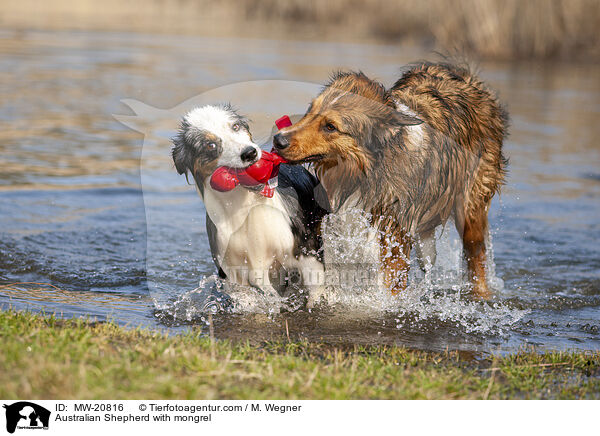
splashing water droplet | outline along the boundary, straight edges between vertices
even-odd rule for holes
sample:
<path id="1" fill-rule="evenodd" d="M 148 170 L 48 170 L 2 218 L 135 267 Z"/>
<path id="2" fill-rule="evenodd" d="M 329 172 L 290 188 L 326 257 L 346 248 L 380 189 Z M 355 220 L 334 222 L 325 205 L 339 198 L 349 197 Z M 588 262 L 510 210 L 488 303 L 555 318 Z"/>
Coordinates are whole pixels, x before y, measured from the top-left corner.
<path id="1" fill-rule="evenodd" d="M 325 266 L 325 290 L 321 304 L 342 317 L 365 318 L 379 318 L 391 314 L 396 318 L 396 328 L 436 328 L 436 325 L 449 324 L 469 333 L 503 335 L 529 311 L 516 309 L 497 299 L 490 302 L 475 301 L 469 298 L 469 284 L 464 278 L 462 260 L 462 246 L 457 234 L 452 233 L 453 225 L 439 226 L 435 234 L 437 261 L 423 272 L 418 265 L 415 256 L 411 256 L 411 270 L 407 289 L 395 296 L 383 285 L 380 257 L 379 234 L 370 224 L 370 216 L 360 209 L 350 209 L 342 213 L 330 214 L 325 218 L 322 227 L 323 255 Z M 198 288 L 184 294 L 159 308 L 171 317 L 186 322 L 202 321 L 207 312 L 250 313 L 261 313 L 275 316 L 285 304 L 285 300 L 263 294 L 255 288 L 231 284 L 215 276 L 208 276 L 201 281 Z M 500 299 L 503 288 L 503 281 L 495 275 L 491 238 L 488 238 L 488 284 Z M 291 303 L 296 311 L 302 304 Z"/>

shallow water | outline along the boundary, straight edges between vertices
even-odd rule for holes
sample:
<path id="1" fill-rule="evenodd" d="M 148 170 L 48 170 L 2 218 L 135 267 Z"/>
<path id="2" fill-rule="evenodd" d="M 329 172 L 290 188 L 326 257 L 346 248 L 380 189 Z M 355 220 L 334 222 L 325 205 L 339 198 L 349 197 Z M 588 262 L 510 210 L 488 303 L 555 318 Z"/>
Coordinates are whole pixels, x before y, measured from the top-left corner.
<path id="1" fill-rule="evenodd" d="M 389 85 L 396 79 L 400 65 L 430 55 L 417 48 L 361 45 L 78 32 L 1 32 L 0 44 L 0 283 L 31 282 L 0 288 L 0 307 L 51 311 L 68 316 L 87 316 L 178 332 L 204 323 L 208 316 L 198 313 L 195 289 L 200 281 L 214 273 L 204 229 L 204 209 L 193 188 L 177 175 L 169 160 L 169 139 L 183 111 L 200 102 L 231 101 L 253 120 L 252 130 L 259 141 L 268 141 L 273 120 L 283 113 L 300 114 L 332 70 L 340 68 L 360 69 Z M 305 312 L 273 314 L 257 305 L 241 313 L 213 316 L 217 336 L 258 341 L 286 336 L 339 343 L 400 344 L 415 348 L 510 352 L 527 345 L 545 349 L 600 349 L 600 201 L 600 81 L 600 65 L 480 64 L 482 78 L 499 91 L 511 114 L 512 124 L 505 150 L 511 161 L 508 183 L 490 211 L 497 296 L 491 303 L 474 303 L 460 297 L 461 279 L 457 273 L 458 248 L 449 229 L 439 236 L 440 258 L 430 277 L 424 277 L 413 267 L 414 286 L 398 300 L 390 301 L 376 294 L 335 291 L 329 298 L 339 304 L 334 308 Z"/>

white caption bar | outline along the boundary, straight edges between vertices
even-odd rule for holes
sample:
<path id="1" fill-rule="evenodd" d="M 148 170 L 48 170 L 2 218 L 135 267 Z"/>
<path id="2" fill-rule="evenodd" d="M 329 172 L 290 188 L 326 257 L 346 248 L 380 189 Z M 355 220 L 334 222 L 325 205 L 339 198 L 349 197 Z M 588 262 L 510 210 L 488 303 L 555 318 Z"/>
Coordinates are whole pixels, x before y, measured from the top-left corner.
<path id="1" fill-rule="evenodd" d="M 4 408 L 0 420 L 0 434 L 13 434 L 21 436 L 40 434 L 33 430 L 44 430 L 43 435 L 75 435 L 79 436 L 136 434 L 199 434 L 216 431 L 220 434 L 245 435 L 253 434 L 286 436 L 293 435 L 340 434 L 358 434 L 368 436 L 374 432 L 384 431 L 388 434 L 425 434 L 456 435 L 483 434 L 487 435 L 526 434 L 597 434 L 596 420 L 599 401 L 386 401 L 232 401 L 223 400 L 207 401 L 86 401 L 0 400 Z"/>

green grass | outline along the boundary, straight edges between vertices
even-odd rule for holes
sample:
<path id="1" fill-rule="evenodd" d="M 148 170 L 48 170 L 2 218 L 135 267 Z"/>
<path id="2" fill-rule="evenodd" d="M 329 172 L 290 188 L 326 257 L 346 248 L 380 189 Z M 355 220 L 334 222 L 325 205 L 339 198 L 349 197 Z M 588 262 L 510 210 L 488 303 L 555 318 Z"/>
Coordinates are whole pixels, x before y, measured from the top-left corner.
<path id="1" fill-rule="evenodd" d="M 111 323 L 94 323 L 78 320 L 66 320 L 24 312 L 0 311 L 0 398 L 27 399 L 373 399 L 409 399 L 600 398 L 600 352 L 573 352 L 535 353 L 525 351 L 505 357 L 462 358 L 458 353 L 431 353 L 396 347 L 334 347 L 325 344 L 302 342 L 267 342 L 259 346 L 223 341 L 213 341 L 197 332 L 170 336 L 142 329 L 128 330 Z"/>

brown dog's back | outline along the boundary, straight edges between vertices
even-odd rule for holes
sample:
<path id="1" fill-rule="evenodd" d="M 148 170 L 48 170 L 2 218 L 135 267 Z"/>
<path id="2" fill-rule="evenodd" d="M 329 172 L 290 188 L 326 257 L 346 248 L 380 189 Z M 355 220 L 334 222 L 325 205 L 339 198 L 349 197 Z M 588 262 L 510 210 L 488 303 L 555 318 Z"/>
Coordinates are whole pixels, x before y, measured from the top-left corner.
<path id="1" fill-rule="evenodd" d="M 450 138 L 463 148 L 475 154 L 480 159 L 472 184 L 472 189 L 467 194 L 467 209 L 463 212 L 468 215 L 470 210 L 478 209 L 488 203 L 504 182 L 507 162 L 502 153 L 502 143 L 506 135 L 508 124 L 508 115 L 495 96 L 478 78 L 465 68 L 447 64 L 422 63 L 412 67 L 394 84 L 390 91 L 393 99 L 404 104 L 419 115 L 427 124 L 437 132 Z"/>

